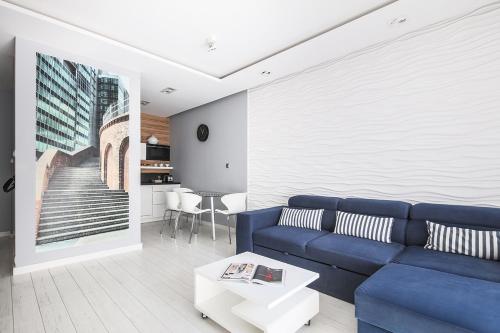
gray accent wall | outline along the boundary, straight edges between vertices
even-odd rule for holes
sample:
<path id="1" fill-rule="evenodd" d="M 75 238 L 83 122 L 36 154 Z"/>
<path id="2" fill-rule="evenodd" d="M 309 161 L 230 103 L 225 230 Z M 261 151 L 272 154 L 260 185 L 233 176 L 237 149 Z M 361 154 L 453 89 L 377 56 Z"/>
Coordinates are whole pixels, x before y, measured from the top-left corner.
<path id="1" fill-rule="evenodd" d="M 14 134 L 13 130 L 14 120 L 14 94 L 12 90 L 0 90 L 0 113 L 1 117 L 0 126 L 0 185 L 3 185 L 13 174 L 13 166 L 11 163 L 11 158 L 13 150 L 13 138 Z M 13 209 L 13 198 L 14 192 L 5 193 L 0 189 L 0 210 L 1 214 L 0 221 L 0 232 L 7 232 L 11 231 L 12 222 L 13 217 L 12 213 Z"/>
<path id="2" fill-rule="evenodd" d="M 247 95 L 246 91 L 227 97 L 175 115 L 170 118 L 171 144 L 171 158 L 174 169 L 174 179 L 181 182 L 183 187 L 187 187 L 196 190 L 205 190 L 231 193 L 247 191 Z M 200 124 L 206 124 L 209 128 L 209 136 L 207 141 L 201 142 L 197 139 L 196 130 Z M 216 218 L 218 223 L 226 222 L 220 216 Z M 216 207 L 221 207 L 220 202 L 216 202 Z M 209 220 L 208 213 L 203 219 Z M 204 201 L 204 206 L 208 207 L 208 203 Z M 226 168 L 226 163 L 229 163 L 229 168 Z"/>

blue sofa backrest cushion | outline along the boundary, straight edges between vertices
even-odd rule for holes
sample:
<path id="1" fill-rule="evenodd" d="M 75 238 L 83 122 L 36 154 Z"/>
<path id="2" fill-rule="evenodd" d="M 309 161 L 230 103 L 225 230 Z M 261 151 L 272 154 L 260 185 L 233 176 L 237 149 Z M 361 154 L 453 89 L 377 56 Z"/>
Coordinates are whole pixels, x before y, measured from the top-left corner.
<path id="1" fill-rule="evenodd" d="M 394 217 L 393 229 L 391 235 L 391 241 L 405 245 L 406 228 L 408 220 L 411 205 L 409 203 L 398 201 L 384 200 L 353 198 L 342 199 L 339 205 L 338 210 L 351 213 L 389 217 Z"/>
<path id="2" fill-rule="evenodd" d="M 289 198 L 288 202 L 288 206 L 295 208 L 318 209 L 324 209 L 322 221 L 322 230 L 333 231 L 335 223 L 337 207 L 341 199 L 334 197 L 319 196 L 305 195 L 298 195 Z"/>
<path id="3" fill-rule="evenodd" d="M 426 220 L 446 225 L 479 230 L 500 230 L 500 208 L 481 207 L 453 205 L 437 204 L 419 203 L 412 207 L 410 213 L 410 219 L 407 230 L 407 241 L 408 245 L 418 245 L 422 246 L 426 244 L 428 236 Z"/>

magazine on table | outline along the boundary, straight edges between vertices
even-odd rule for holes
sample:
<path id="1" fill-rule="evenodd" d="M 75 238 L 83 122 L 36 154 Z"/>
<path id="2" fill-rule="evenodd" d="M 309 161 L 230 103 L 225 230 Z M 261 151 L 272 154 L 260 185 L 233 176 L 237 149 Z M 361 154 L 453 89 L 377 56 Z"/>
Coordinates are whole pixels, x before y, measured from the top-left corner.
<path id="1" fill-rule="evenodd" d="M 221 276 L 219 280 L 226 281 L 241 281 L 251 283 L 267 285 L 283 285 L 284 281 L 285 273 L 284 269 L 276 269 L 261 265 L 257 265 L 252 263 L 231 263 Z"/>

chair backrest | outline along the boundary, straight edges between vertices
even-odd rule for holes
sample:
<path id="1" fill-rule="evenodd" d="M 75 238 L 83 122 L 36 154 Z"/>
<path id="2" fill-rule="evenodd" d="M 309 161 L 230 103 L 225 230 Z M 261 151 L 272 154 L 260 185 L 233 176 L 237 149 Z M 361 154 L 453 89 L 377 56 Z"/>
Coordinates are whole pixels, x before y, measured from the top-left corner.
<path id="1" fill-rule="evenodd" d="M 247 194 L 245 193 L 234 193 L 232 194 L 228 194 L 221 197 L 221 200 L 228 210 L 229 214 L 235 214 L 246 211 L 246 200 Z"/>
<path id="2" fill-rule="evenodd" d="M 188 188 L 184 188 L 180 187 L 182 188 L 175 188 L 174 187 L 173 192 L 180 193 L 191 193 L 194 191 Z"/>
<path id="3" fill-rule="evenodd" d="M 165 192 L 166 205 L 166 209 L 169 210 L 178 210 L 180 205 L 180 200 L 179 193 L 173 192 Z"/>
<path id="4" fill-rule="evenodd" d="M 196 213 L 196 206 L 201 202 L 202 198 L 201 196 L 191 193 L 180 193 L 180 207 L 183 212 L 190 213 Z"/>

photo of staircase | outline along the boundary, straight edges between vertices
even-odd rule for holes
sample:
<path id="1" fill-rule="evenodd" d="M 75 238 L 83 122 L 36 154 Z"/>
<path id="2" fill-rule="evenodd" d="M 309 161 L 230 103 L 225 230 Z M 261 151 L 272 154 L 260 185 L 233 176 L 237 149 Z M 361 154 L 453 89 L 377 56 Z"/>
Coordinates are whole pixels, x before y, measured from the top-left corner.
<path id="1" fill-rule="evenodd" d="M 102 242 L 127 237 L 130 223 L 129 208 L 129 98 L 130 79 L 125 76 L 48 54 L 36 53 L 36 139 L 35 146 L 36 166 L 34 236 L 37 251 L 50 251 L 97 242 Z"/>
<path id="2" fill-rule="evenodd" d="M 99 157 L 91 158 L 77 166 L 67 166 L 58 168 L 51 177 L 47 189 L 43 195 L 40 218 L 36 243 L 38 245 L 125 229 L 129 228 L 129 200 L 128 193 L 123 190 L 110 190 L 108 186 L 101 181 L 99 169 Z"/>

